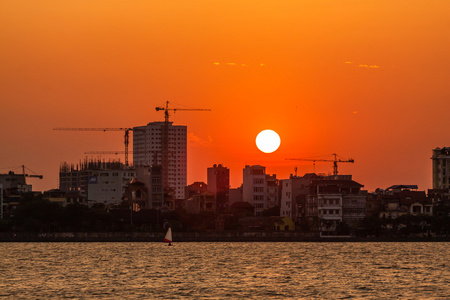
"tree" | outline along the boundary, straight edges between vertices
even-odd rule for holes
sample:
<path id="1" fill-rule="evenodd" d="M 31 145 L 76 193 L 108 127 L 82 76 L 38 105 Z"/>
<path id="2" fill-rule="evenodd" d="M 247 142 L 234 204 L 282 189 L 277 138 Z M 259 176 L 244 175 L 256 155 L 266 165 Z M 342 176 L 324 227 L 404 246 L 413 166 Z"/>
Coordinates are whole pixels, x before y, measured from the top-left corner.
<path id="1" fill-rule="evenodd" d="M 268 217 L 273 216 L 280 216 L 280 208 L 279 206 L 275 206 L 270 208 L 269 208 L 261 212 L 262 216 Z"/>

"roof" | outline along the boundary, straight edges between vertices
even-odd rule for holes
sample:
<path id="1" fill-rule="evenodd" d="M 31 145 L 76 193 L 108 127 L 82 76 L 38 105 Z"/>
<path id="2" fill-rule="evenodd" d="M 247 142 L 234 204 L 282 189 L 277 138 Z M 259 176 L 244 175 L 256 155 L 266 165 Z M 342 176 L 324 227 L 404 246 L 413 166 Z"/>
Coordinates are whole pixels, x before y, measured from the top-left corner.
<path id="1" fill-rule="evenodd" d="M 410 205 L 416 202 L 423 203 L 427 203 L 428 201 L 431 205 L 432 200 L 426 196 L 426 195 L 425 191 L 402 191 L 398 193 L 402 204 L 405 205 Z"/>
<path id="2" fill-rule="evenodd" d="M 417 190 L 418 188 L 418 186 L 416 185 L 392 185 L 392 186 L 387 188 L 387 190 L 398 189 L 413 189 Z"/>
<path id="3" fill-rule="evenodd" d="M 129 185 L 132 186 L 145 186 L 145 183 L 138 181 L 138 180 L 134 178 L 130 181 Z"/>
<path id="4" fill-rule="evenodd" d="M 346 180 L 324 179 L 317 179 L 319 180 L 314 180 L 312 181 L 312 185 L 334 185 L 350 187 L 364 187 L 364 185 L 358 183 L 352 180 Z"/>
<path id="5" fill-rule="evenodd" d="M 410 205 L 417 202 L 419 203 L 426 204 L 430 204 L 432 203 L 432 199 L 427 197 L 425 191 L 411 191 L 405 190 L 397 193 L 385 195 L 382 196 L 383 201 L 386 203 L 400 202 L 403 205 Z"/>

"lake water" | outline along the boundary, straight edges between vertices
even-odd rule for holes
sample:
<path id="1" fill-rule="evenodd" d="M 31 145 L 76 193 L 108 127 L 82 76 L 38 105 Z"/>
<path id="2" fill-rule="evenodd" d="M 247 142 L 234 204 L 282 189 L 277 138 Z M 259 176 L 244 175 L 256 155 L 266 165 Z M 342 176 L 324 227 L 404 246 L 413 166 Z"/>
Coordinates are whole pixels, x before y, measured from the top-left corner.
<path id="1" fill-rule="evenodd" d="M 27 299 L 71 298 L 76 299 L 317 299 L 450 299 L 450 243 L 306 243 L 176 243 L 171 247 L 160 243 L 0 243 L 0 298 Z"/>

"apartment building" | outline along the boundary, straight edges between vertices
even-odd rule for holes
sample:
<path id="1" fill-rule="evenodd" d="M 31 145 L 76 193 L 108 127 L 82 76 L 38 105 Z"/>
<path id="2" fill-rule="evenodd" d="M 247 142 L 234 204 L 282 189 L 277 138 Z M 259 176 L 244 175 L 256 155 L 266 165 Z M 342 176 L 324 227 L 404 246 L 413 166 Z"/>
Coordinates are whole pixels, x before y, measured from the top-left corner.
<path id="1" fill-rule="evenodd" d="M 215 203 L 216 207 L 215 210 L 218 214 L 224 212 L 227 207 L 228 209 L 229 201 L 230 177 L 230 170 L 220 164 L 218 165 L 214 164 L 213 167 L 207 168 L 207 185 L 210 192 L 214 194 Z"/>
<path id="2" fill-rule="evenodd" d="M 162 177 L 164 189 L 173 189 L 175 199 L 184 199 L 184 189 L 187 184 L 187 126 L 173 125 L 172 122 L 150 122 L 145 126 L 133 127 L 133 163 L 135 167 L 142 166 L 162 166 Z"/>

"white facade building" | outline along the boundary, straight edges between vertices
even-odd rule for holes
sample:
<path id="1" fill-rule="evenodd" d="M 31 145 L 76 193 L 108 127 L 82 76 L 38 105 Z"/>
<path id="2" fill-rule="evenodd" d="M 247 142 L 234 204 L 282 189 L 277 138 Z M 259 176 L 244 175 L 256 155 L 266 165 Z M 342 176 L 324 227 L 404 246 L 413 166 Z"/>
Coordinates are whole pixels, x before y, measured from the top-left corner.
<path id="1" fill-rule="evenodd" d="M 145 126 L 133 127 L 133 162 L 134 166 L 146 166 L 159 165 L 163 167 L 162 172 L 163 183 L 167 182 L 168 187 L 174 190 L 174 195 L 176 199 L 184 199 L 184 189 L 187 184 L 187 127 L 179 125 L 172 125 L 172 122 L 150 122 Z M 164 147 L 165 138 L 164 134 L 167 129 L 167 150 L 164 154 Z M 166 156 L 167 162 L 167 168 L 164 168 L 164 162 Z"/>
<path id="2" fill-rule="evenodd" d="M 280 180 L 281 184 L 280 185 L 281 189 L 280 210 L 280 216 L 284 217 L 287 216 L 291 218 L 292 218 L 293 212 L 293 207 L 295 196 L 295 192 L 293 191 L 295 183 L 291 177 L 290 179 L 288 179 Z"/>
<path id="3" fill-rule="evenodd" d="M 314 173 L 308 173 L 303 176 L 295 176 L 291 174 L 289 179 L 280 180 L 281 197 L 280 200 L 280 216 L 287 216 L 298 222 L 300 221 L 300 218 L 304 217 L 304 213 L 306 197 L 309 193 L 309 191 L 312 180 L 316 180 L 322 178 Z"/>
<path id="4" fill-rule="evenodd" d="M 98 203 L 102 203 L 106 205 L 116 204 L 121 203 L 126 187 L 136 175 L 134 169 L 116 169 L 114 170 L 90 170 L 88 178 L 88 201 L 92 201 Z"/>
<path id="5" fill-rule="evenodd" d="M 266 178 L 265 167 L 257 165 L 249 166 L 247 164 L 243 170 L 243 201 L 252 204 L 254 207 L 256 217 L 262 214 L 260 213 L 267 208 L 267 193 Z"/>

